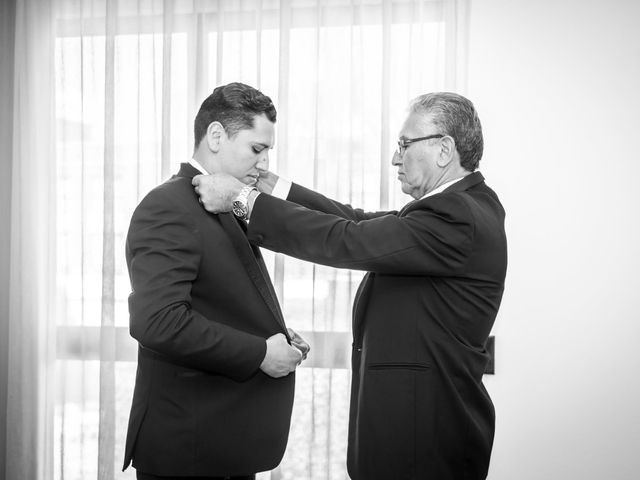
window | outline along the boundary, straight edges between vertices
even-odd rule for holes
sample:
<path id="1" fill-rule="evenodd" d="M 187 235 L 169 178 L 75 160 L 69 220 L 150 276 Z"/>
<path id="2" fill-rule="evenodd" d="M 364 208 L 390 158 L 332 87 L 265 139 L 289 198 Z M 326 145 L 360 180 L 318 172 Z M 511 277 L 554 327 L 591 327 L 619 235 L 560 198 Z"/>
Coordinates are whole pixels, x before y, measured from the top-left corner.
<path id="1" fill-rule="evenodd" d="M 133 468 L 121 473 L 125 434 L 135 376 L 136 343 L 128 334 L 127 298 L 130 289 L 123 247 L 132 211 L 147 191 L 168 178 L 192 153 L 192 122 L 201 101 L 218 85 L 238 80 L 258 87 L 273 99 L 278 111 L 276 147 L 271 157 L 272 170 L 339 200 L 373 210 L 397 208 L 405 203 L 389 161 L 407 101 L 420 93 L 443 89 L 455 80 L 455 12 L 440 1 L 217 1 L 75 1 L 60 4 L 55 54 L 57 140 L 57 384 L 55 418 L 55 479 L 96 478 L 135 479 Z M 312 343 L 312 355 L 297 373 L 296 397 L 289 446 L 280 468 L 258 478 L 347 478 L 345 464 L 348 416 L 351 302 L 363 273 L 317 266 L 263 251 L 288 324 Z"/>

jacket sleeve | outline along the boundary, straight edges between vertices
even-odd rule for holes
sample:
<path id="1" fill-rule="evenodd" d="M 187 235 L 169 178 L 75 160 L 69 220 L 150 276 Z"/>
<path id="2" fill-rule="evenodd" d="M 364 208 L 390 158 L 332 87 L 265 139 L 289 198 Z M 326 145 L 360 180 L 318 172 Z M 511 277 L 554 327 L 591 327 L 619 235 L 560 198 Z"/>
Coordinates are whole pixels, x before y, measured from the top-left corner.
<path id="1" fill-rule="evenodd" d="M 165 355 L 175 362 L 193 368 L 225 375 L 237 380 L 247 379 L 258 370 L 266 352 L 265 339 L 231 327 L 233 320 L 225 309 L 221 309 L 220 318 L 206 318 L 191 307 L 191 285 L 198 276 L 201 257 L 201 244 L 200 233 L 187 212 L 180 208 L 176 199 L 164 198 L 155 190 L 138 207 L 133 215 L 126 243 L 126 252 L 132 290 L 129 300 L 130 322 L 130 333 L 144 347 Z"/>
<path id="2" fill-rule="evenodd" d="M 472 215 L 464 200 L 458 194 L 444 194 L 425 199 L 407 215 L 402 217 L 389 213 L 360 220 L 326 212 L 329 208 L 324 208 L 320 211 L 266 195 L 259 195 L 254 205 L 248 232 L 249 240 L 265 248 L 305 260 L 329 266 L 393 274 L 434 275 L 453 275 L 463 272 L 473 244 L 474 227 Z M 313 207 L 314 203 L 306 202 L 306 206 Z"/>

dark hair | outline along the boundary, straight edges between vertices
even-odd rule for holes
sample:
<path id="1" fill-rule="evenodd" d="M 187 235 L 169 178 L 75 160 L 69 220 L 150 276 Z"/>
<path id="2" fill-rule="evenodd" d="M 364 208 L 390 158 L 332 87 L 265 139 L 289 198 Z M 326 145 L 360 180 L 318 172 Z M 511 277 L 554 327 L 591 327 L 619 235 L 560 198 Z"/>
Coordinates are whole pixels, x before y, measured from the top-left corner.
<path id="1" fill-rule="evenodd" d="M 277 112 L 270 98 L 251 86 L 241 83 L 235 82 L 215 88 L 211 95 L 204 100 L 194 120 L 194 148 L 198 147 L 205 135 L 208 127 L 214 121 L 220 122 L 228 135 L 232 137 L 241 130 L 253 128 L 255 115 L 265 114 L 270 121 L 275 123 Z"/>
<path id="2" fill-rule="evenodd" d="M 483 153 L 483 138 L 481 124 L 473 103 L 463 96 L 449 92 L 438 92 L 422 95 L 413 100 L 410 111 L 432 115 L 432 120 L 441 133 L 451 136 L 454 140 L 460 159 L 461 166 L 467 170 L 472 172 L 477 169 Z"/>

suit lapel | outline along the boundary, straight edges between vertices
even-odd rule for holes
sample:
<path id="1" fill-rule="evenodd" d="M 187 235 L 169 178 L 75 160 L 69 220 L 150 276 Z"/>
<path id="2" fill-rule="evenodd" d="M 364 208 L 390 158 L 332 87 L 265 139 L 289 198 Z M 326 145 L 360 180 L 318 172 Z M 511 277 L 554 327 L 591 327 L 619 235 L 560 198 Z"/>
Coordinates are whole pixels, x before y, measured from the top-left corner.
<path id="1" fill-rule="evenodd" d="M 259 247 L 249 242 L 248 242 L 251 248 L 256 261 L 263 276 L 264 282 L 270 293 L 272 299 L 274 300 L 274 304 L 284 324 L 284 315 L 283 315 L 271 280 L 265 263 Z M 244 235 L 246 238 L 247 232 L 247 221 L 235 217 L 236 221 L 240 225 Z"/>
<path id="2" fill-rule="evenodd" d="M 283 328 L 287 337 L 288 335 L 282 312 L 262 257 L 258 248 L 251 245 L 248 241 L 246 235 L 246 226 L 242 225 L 231 212 L 217 215 L 225 232 L 229 235 L 232 244 L 238 256 L 255 286 L 278 322 Z M 199 174 L 198 170 L 188 163 L 182 163 L 179 171 L 176 176 L 190 179 Z"/>
<path id="3" fill-rule="evenodd" d="M 270 281 L 262 257 L 258 252 L 259 257 L 256 256 L 241 226 L 232 213 L 223 213 L 218 215 L 223 228 L 229 236 L 232 244 L 238 256 L 254 284 L 265 302 L 279 323 L 286 329 L 282 313 L 279 306 L 275 292 L 270 286 Z"/>
<path id="4" fill-rule="evenodd" d="M 269 275 L 267 267 L 261 254 L 260 250 L 257 246 L 251 245 L 253 250 L 259 267 L 263 275 L 264 283 L 268 290 L 270 295 L 270 297 L 273 301 L 273 305 L 277 311 L 276 317 L 285 328 L 286 326 L 283 314 L 280 307 L 274 287 Z"/>

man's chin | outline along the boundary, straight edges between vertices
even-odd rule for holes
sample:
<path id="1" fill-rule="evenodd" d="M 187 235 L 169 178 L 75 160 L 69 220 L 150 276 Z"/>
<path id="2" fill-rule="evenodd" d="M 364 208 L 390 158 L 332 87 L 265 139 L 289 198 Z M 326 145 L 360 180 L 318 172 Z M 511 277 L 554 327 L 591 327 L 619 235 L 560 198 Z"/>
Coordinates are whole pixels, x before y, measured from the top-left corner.
<path id="1" fill-rule="evenodd" d="M 401 188 L 402 192 L 410 196 L 413 191 L 413 187 L 412 189 L 411 186 L 404 182 L 401 182 Z"/>

